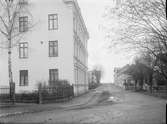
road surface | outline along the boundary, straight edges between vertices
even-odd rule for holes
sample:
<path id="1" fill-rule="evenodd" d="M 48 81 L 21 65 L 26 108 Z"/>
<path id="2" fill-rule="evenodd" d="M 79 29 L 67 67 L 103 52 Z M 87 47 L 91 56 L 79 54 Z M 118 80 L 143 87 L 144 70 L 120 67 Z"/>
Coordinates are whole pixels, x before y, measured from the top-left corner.
<path id="1" fill-rule="evenodd" d="M 116 86 L 110 84 L 106 84 L 101 86 L 95 90 L 90 92 L 91 95 L 86 95 L 86 97 L 92 97 L 85 104 L 73 106 L 65 107 L 61 109 L 58 109 L 34 113 L 32 113 L 7 117 L 0 118 L 0 122 L 9 123 L 29 123 L 48 124 L 52 123 L 57 124 L 164 124 L 166 123 L 165 119 L 166 105 L 167 101 L 166 100 L 150 96 L 145 95 L 141 93 L 126 91 Z M 86 99 L 85 96 L 79 96 L 81 97 L 77 100 Z"/>

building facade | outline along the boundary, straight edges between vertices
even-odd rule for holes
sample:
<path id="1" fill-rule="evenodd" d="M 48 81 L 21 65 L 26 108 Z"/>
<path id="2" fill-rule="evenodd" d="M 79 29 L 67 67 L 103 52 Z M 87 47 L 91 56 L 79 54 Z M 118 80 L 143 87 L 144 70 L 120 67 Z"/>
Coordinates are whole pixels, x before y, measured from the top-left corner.
<path id="1" fill-rule="evenodd" d="M 114 68 L 114 84 L 120 87 L 121 87 L 125 88 L 125 84 L 129 84 L 134 83 L 132 77 L 129 75 L 125 73 L 124 73 L 129 66 L 130 65 L 127 65 L 121 68 Z"/>
<path id="2" fill-rule="evenodd" d="M 91 83 L 97 83 L 97 79 L 95 73 L 92 71 L 88 71 L 88 82 Z"/>
<path id="3" fill-rule="evenodd" d="M 16 92 L 30 92 L 36 90 L 38 82 L 45 82 L 57 80 L 57 79 L 70 81 L 69 82 L 74 85 L 74 91 L 75 95 L 77 95 L 86 92 L 88 89 L 88 79 L 87 74 L 88 66 L 88 62 L 87 42 L 89 38 L 89 35 L 76 0 L 28 0 L 28 4 L 33 21 L 35 25 L 30 29 L 27 25 L 29 22 L 29 15 L 20 15 L 18 21 L 19 25 L 19 32 L 24 31 L 31 30 L 27 34 L 24 38 L 20 40 L 19 44 L 13 48 L 12 52 L 12 65 L 13 75 L 14 81 L 16 85 Z M 7 50 L 1 48 L 0 53 L 0 86 L 9 85 L 8 80 L 8 65 Z"/>

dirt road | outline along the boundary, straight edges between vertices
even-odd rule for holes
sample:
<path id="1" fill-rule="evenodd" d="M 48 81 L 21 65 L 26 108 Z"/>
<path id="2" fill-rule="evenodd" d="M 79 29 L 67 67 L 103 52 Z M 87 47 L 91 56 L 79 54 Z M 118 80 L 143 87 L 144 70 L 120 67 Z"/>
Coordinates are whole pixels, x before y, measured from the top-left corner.
<path id="1" fill-rule="evenodd" d="M 150 96 L 145 95 L 140 93 L 129 92 L 110 84 L 106 84 L 108 85 L 104 85 L 100 86 L 97 90 L 91 91 L 91 99 L 85 103 L 81 105 L 71 106 L 56 110 L 45 111 L 36 113 L 32 113 L 2 118 L 0 118 L 1 123 L 2 122 L 9 123 L 13 122 L 14 123 L 29 123 L 48 124 L 52 123 L 57 124 L 164 124 L 166 123 L 165 118 L 165 113 L 166 109 L 165 109 L 167 101 L 162 99 Z M 82 96 L 77 100 L 86 99 L 85 96 Z M 87 98 L 90 95 L 86 95 Z"/>

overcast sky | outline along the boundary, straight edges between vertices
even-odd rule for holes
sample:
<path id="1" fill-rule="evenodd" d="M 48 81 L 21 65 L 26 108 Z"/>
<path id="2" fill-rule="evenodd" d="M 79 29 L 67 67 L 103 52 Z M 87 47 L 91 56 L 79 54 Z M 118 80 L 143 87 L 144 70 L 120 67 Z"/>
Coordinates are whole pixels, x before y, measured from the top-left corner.
<path id="1" fill-rule="evenodd" d="M 91 68 L 94 66 L 92 65 L 98 64 L 102 65 L 104 67 L 104 71 L 103 82 L 112 82 L 113 80 L 113 71 L 114 67 L 120 67 L 130 62 L 129 56 L 128 58 L 126 55 L 127 54 L 117 53 L 117 54 L 113 52 L 107 48 L 109 44 L 110 43 L 105 40 L 105 34 L 103 29 L 102 31 L 101 25 L 103 25 L 107 23 L 108 22 L 105 22 L 103 17 L 101 16 L 104 14 L 105 10 L 105 8 L 109 6 L 113 6 L 113 0 L 78 0 L 79 5 L 81 9 L 81 11 L 90 35 L 90 38 L 88 42 L 89 61 L 89 68 Z"/>

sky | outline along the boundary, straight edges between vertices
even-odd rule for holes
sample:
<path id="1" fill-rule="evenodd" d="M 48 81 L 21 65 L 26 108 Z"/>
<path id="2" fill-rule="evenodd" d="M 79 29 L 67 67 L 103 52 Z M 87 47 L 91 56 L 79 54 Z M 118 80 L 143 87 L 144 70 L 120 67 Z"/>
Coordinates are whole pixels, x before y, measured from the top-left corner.
<path id="1" fill-rule="evenodd" d="M 106 83 L 111 82 L 113 82 L 113 74 L 114 67 L 121 67 L 129 63 L 130 63 L 131 59 L 125 54 L 127 53 L 120 53 L 112 52 L 112 50 L 108 48 L 109 44 L 110 44 L 108 40 L 107 42 L 105 38 L 105 33 L 103 29 L 102 28 L 101 29 L 102 25 L 106 25 L 108 22 L 105 21 L 103 17 L 105 10 L 106 7 L 113 6 L 113 0 L 78 0 L 78 3 L 80 7 L 81 11 L 83 17 L 90 36 L 90 38 L 88 41 L 88 54 L 89 52 L 88 63 L 89 69 L 90 69 L 95 65 L 102 65 L 104 72 L 102 79 L 102 82 Z M 114 19 L 109 21 L 113 21 L 114 23 Z"/>

